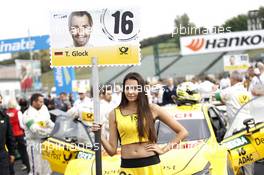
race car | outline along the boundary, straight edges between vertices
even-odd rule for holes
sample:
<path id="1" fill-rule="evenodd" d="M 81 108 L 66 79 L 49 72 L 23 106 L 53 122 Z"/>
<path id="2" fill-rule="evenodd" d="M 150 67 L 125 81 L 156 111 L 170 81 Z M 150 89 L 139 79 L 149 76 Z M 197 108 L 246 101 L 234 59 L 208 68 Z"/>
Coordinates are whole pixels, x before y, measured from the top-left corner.
<path id="1" fill-rule="evenodd" d="M 264 97 L 260 97 L 252 100 L 242 107 L 242 109 L 236 114 L 237 121 L 231 125 L 230 129 L 226 131 L 224 122 L 220 113 L 214 105 L 207 104 L 171 105 L 163 107 L 190 132 L 188 138 L 168 153 L 160 156 L 164 174 L 187 175 L 203 175 L 207 174 L 218 175 L 237 175 L 242 173 L 240 167 L 254 162 L 264 157 L 264 125 L 263 120 L 264 108 Z M 95 175 L 95 151 L 98 147 L 94 141 L 94 133 L 89 131 L 81 121 L 65 116 L 59 116 L 56 121 L 55 128 L 50 138 L 43 142 L 42 147 L 43 158 L 49 161 L 52 171 L 60 174 L 71 175 L 83 174 L 87 175 L 91 174 Z M 119 171 L 120 163 L 120 151 L 113 157 L 108 156 L 103 150 L 102 155 L 102 174 L 123 174 Z M 175 136 L 173 131 L 160 121 L 156 121 L 156 127 L 158 138 L 158 143 L 162 146 L 167 143 Z M 245 114 L 243 109 L 249 111 Z"/>

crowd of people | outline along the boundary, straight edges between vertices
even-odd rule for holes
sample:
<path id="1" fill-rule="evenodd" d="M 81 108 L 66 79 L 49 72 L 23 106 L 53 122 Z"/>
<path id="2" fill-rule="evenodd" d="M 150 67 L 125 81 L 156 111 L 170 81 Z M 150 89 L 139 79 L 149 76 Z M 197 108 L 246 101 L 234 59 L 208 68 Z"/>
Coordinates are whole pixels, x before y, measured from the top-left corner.
<path id="1" fill-rule="evenodd" d="M 3 104 L 4 97 L 0 96 L 0 126 L 1 130 L 0 151 L 0 169 L 4 175 L 15 174 L 14 170 L 15 148 L 16 148 L 21 158 L 23 165 L 22 169 L 27 171 L 30 174 L 50 174 L 48 162 L 42 159 L 40 150 L 35 149 L 36 145 L 40 145 L 42 139 L 48 137 L 54 126 L 54 124 L 50 117 L 49 110 L 58 109 L 68 113 L 69 116 L 76 117 L 81 117 L 81 112 L 86 111 L 93 112 L 93 99 L 91 93 L 81 86 L 78 90 L 78 97 L 75 101 L 70 95 L 62 91 L 58 97 L 52 98 L 48 95 L 45 99 L 41 93 L 33 93 L 29 99 L 22 98 L 20 99 L 10 99 L 7 104 Z M 128 78 L 131 82 L 124 81 L 122 85 L 117 84 L 111 85 L 105 85 L 100 88 L 100 119 L 103 132 L 106 139 L 111 139 L 112 141 L 102 140 L 105 150 L 110 154 L 115 153 L 116 145 L 114 142 L 117 140 L 115 133 L 111 127 L 115 126 L 115 122 L 123 122 L 119 116 L 114 117 L 114 110 L 116 115 L 125 115 L 132 113 L 142 112 L 139 116 L 145 115 L 154 116 L 150 115 L 150 111 L 155 111 L 164 117 L 163 120 L 170 125 L 166 114 L 158 106 L 171 104 L 175 104 L 175 98 L 177 98 L 177 85 L 181 82 L 175 82 L 173 78 L 161 80 L 154 79 L 148 82 L 144 82 L 144 87 L 147 87 L 144 92 L 139 98 L 144 102 L 137 104 L 133 102 L 133 95 L 122 93 L 132 90 L 122 86 L 128 83 L 133 83 L 137 82 L 135 86 L 139 86 L 139 81 L 144 81 L 139 74 L 130 74 Z M 252 98 L 256 96 L 264 95 L 264 63 L 258 62 L 255 67 L 251 66 L 246 73 L 235 71 L 230 73 L 225 73 L 222 78 L 216 79 L 210 76 L 198 77 L 193 77 L 190 81 L 201 97 L 201 102 L 206 102 L 219 101 L 225 105 L 228 118 L 227 127 L 229 127 L 233 120 L 236 112 L 240 107 Z M 145 153 L 150 155 L 151 159 L 157 159 L 151 151 L 163 153 L 168 151 L 167 148 L 160 149 L 152 145 L 147 145 L 149 152 Z M 139 130 L 142 139 L 149 140 L 154 142 L 156 136 L 152 135 L 151 124 L 148 127 L 151 137 L 146 138 L 143 131 Z M 177 132 L 185 132 L 184 128 L 177 123 L 171 126 Z M 125 149 L 129 149 L 127 138 L 124 134 L 123 139 L 123 144 Z M 130 153 L 124 154 L 126 158 L 131 158 Z M 125 167 L 127 159 L 122 159 Z M 186 136 L 186 133 L 179 138 L 182 139 Z M 126 128 L 118 128 L 118 130 L 123 130 Z M 141 106 L 144 110 L 137 109 Z M 147 108 L 149 113 L 144 112 Z M 150 109 L 147 104 L 151 104 Z M 134 138 L 133 142 L 138 139 Z M 138 149 L 142 149 L 139 145 Z"/>

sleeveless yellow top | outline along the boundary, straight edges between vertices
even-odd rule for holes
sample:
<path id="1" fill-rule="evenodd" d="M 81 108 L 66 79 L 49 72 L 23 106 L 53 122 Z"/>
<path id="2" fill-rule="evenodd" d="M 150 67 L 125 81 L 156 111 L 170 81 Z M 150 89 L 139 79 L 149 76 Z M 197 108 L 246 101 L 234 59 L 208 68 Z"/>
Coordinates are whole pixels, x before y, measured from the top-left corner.
<path id="1" fill-rule="evenodd" d="M 121 142 L 121 145 L 125 145 L 134 143 L 138 143 L 140 142 L 137 129 L 137 121 L 138 117 L 137 114 L 126 115 L 122 115 L 120 108 L 116 108 L 115 111 L 115 115 L 116 119 L 117 127 Z M 141 138 L 141 142 L 145 142 L 149 141 L 149 140 L 146 133 L 145 136 Z"/>

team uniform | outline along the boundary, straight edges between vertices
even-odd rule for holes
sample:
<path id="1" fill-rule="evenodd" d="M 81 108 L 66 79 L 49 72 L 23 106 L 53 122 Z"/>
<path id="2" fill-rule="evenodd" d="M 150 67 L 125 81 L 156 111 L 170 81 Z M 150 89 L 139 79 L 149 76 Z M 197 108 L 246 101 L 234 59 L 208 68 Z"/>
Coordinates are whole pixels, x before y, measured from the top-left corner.
<path id="1" fill-rule="evenodd" d="M 216 94 L 216 99 L 219 100 L 223 101 L 226 105 L 228 118 L 228 126 L 229 128 L 234 119 L 236 113 L 240 108 L 243 105 L 251 99 L 251 95 L 246 89 L 243 84 L 244 83 L 236 83 L 236 84 L 221 91 L 217 93 Z"/>
<path id="2" fill-rule="evenodd" d="M 71 108 L 68 112 L 70 116 L 79 117 L 84 123 L 91 126 L 95 119 L 93 114 L 94 112 L 94 107 L 93 100 L 87 97 L 86 97 L 82 100 L 78 99 L 74 104 L 73 108 Z M 107 139 L 109 136 L 109 121 L 108 116 L 111 111 L 116 107 L 116 104 L 111 102 L 107 102 L 107 101 L 101 99 L 100 102 L 100 121 L 103 125 L 102 132 L 105 136 Z"/>
<path id="3" fill-rule="evenodd" d="M 79 99 L 77 99 L 74 103 L 73 107 L 66 112 L 71 116 L 76 117 L 78 117 L 76 116 L 80 117 L 83 110 L 84 111 L 91 111 L 91 110 L 93 107 L 93 103 L 92 99 L 91 99 L 87 97 L 86 96 L 83 100 Z"/>
<path id="4" fill-rule="evenodd" d="M 89 106 L 93 105 L 93 102 L 91 98 L 85 97 L 83 100 L 79 99 L 76 100 L 73 106 L 73 107 L 78 108 L 86 107 Z"/>
<path id="5" fill-rule="evenodd" d="M 29 157 L 31 169 L 31 174 L 34 175 L 46 175 L 50 174 L 50 170 L 49 165 L 47 161 L 42 159 L 41 150 L 41 139 L 48 137 L 48 136 L 51 132 L 54 126 L 54 124 L 50 119 L 50 115 L 46 106 L 42 105 L 41 109 L 38 110 L 31 106 L 30 106 L 28 110 L 24 112 L 23 122 L 25 125 L 25 132 L 28 143 L 27 148 L 28 154 L 29 152 Z"/>
<path id="6" fill-rule="evenodd" d="M 119 174 L 122 175 L 129 175 L 127 174 L 136 175 L 161 175 L 163 174 L 162 167 L 160 163 L 159 154 L 158 156 L 157 154 L 149 157 L 139 158 L 127 159 L 121 158 L 121 166 Z M 120 108 L 116 108 L 115 110 L 115 114 L 117 126 L 117 128 L 120 138 L 121 145 L 125 145 L 134 143 L 147 142 L 149 141 L 147 135 L 146 135 L 140 140 L 138 136 L 137 125 L 137 114 L 127 115 L 126 116 L 121 114 Z"/>
<path id="7" fill-rule="evenodd" d="M 197 86 L 197 90 L 199 91 L 202 101 L 208 101 L 206 102 L 210 101 L 211 96 L 214 88 L 215 84 L 207 80 L 203 82 L 198 85 Z"/>
<path id="8" fill-rule="evenodd" d="M 240 129 L 243 127 L 241 123 L 238 123 L 232 124 L 235 119 L 235 115 L 241 107 L 241 106 L 245 104 L 251 99 L 251 95 L 244 86 L 243 83 L 236 83 L 236 84 L 230 87 L 223 90 L 216 94 L 216 99 L 219 100 L 223 101 L 226 105 L 227 109 L 228 120 L 228 124 L 227 128 L 228 130 L 225 135 L 225 137 L 232 135 L 233 131 Z M 250 164 L 243 167 L 245 174 L 248 175 L 254 174 L 254 164 Z M 246 113 L 248 112 L 246 111 L 240 111 Z"/>
<path id="9" fill-rule="evenodd" d="M 258 94 L 263 94 L 264 92 L 264 74 L 261 74 L 261 75 L 253 77 L 253 78 L 249 86 L 249 90 L 252 94 L 253 91 Z"/>

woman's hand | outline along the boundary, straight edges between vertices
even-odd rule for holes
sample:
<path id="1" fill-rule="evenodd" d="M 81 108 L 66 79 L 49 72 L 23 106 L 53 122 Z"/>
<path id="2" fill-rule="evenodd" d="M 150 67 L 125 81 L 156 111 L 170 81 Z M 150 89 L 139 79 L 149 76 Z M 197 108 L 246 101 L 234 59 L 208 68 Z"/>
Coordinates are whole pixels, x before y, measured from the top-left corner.
<path id="1" fill-rule="evenodd" d="M 163 149 L 158 146 L 160 145 L 156 144 L 147 144 L 145 147 L 146 150 L 149 151 L 153 151 L 160 155 L 164 154 L 165 153 Z"/>

